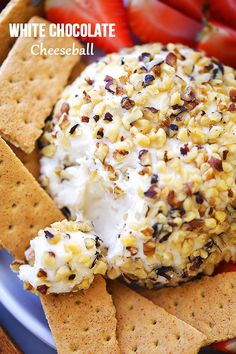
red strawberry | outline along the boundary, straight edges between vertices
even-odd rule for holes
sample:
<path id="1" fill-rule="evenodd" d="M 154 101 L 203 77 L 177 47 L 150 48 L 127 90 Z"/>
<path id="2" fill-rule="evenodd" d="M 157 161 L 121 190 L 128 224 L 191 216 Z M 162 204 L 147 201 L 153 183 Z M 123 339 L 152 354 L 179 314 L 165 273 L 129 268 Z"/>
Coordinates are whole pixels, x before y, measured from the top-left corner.
<path id="1" fill-rule="evenodd" d="M 199 42 L 197 48 L 204 51 L 207 55 L 215 57 L 224 63 L 231 66 L 236 67 L 236 31 L 226 26 L 214 21 L 209 21 L 206 25 L 201 33 L 199 37 Z"/>
<path id="2" fill-rule="evenodd" d="M 230 340 L 218 343 L 215 343 L 212 345 L 214 348 L 226 353 L 232 353 L 230 354 L 236 353 L 236 339 L 232 339 L 234 340 Z"/>
<path id="3" fill-rule="evenodd" d="M 158 0 L 130 0 L 128 8 L 128 15 L 131 28 L 137 37 L 144 42 L 153 42 L 158 41 L 164 43 L 172 42 L 176 43 L 177 42 L 192 45 L 196 44 L 196 35 L 201 29 L 201 25 L 197 22 Z"/>
<path id="4" fill-rule="evenodd" d="M 116 37 L 95 38 L 87 37 L 85 41 L 91 42 L 107 52 L 116 52 L 125 47 L 129 47 L 133 45 L 129 31 L 126 18 L 126 12 L 122 0 L 111 0 L 107 1 L 101 0 L 46 0 L 46 17 L 51 21 L 57 23 L 81 24 L 82 23 L 91 24 L 93 30 L 97 23 L 115 23 L 115 29 Z"/>
<path id="5" fill-rule="evenodd" d="M 202 13 L 203 7 L 206 2 L 206 0 L 160 0 L 164 3 L 178 10 L 188 16 L 197 20 L 197 21 L 201 21 L 202 17 Z M 214 0 L 216 3 L 218 0 L 217 1 Z"/>
<path id="6" fill-rule="evenodd" d="M 208 1 L 212 15 L 218 20 L 223 22 L 228 25 L 233 27 L 236 28 L 236 1 L 234 0 L 208 0 Z"/>
<path id="7" fill-rule="evenodd" d="M 220 273 L 231 272 L 235 272 L 236 270 L 236 263 L 231 261 L 229 262 L 221 262 L 217 267 L 215 271 L 216 274 Z"/>

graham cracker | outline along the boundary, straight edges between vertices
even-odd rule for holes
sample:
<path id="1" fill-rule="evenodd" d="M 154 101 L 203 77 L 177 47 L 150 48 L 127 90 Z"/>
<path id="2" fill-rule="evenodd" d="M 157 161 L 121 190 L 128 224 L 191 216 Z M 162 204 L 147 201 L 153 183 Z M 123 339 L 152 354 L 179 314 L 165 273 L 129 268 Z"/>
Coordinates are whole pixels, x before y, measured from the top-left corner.
<path id="1" fill-rule="evenodd" d="M 0 137 L 0 193 L 1 197 L 0 210 L 0 244 L 16 257 L 16 259 L 23 259 L 25 250 L 29 245 L 30 239 L 36 235 L 40 229 L 50 225 L 53 222 L 60 220 L 64 218 L 51 199 L 34 178 L 28 171 L 6 143 Z"/>
<path id="2" fill-rule="evenodd" d="M 39 15 L 39 16 L 43 14 L 43 1 L 37 5 L 33 5 L 33 0 L 11 0 L 7 5 L 0 14 L 0 44 L 1 42 L 0 49 L 0 66 L 4 60 L 7 56 L 10 50 L 16 39 L 11 37 L 9 31 L 9 23 L 23 23 L 28 22 L 30 18 L 34 16 Z"/>
<path id="3" fill-rule="evenodd" d="M 127 287 L 116 282 L 111 282 L 110 285 L 114 304 L 116 308 L 117 316 L 117 332 L 120 349 L 122 354 L 129 354 L 133 353 L 144 354 L 192 354 L 197 353 L 204 344 L 206 337 L 196 329 L 168 313 L 162 308 L 155 305 L 151 302 Z"/>
<path id="4" fill-rule="evenodd" d="M 175 288 L 168 288 L 157 291 L 153 290 L 142 290 L 139 292 L 155 304 L 160 306 L 170 313 L 191 325 L 206 335 L 208 344 L 236 337 L 236 272 L 218 274 L 213 277 L 205 277 L 200 280 L 194 281 Z"/>
<path id="5" fill-rule="evenodd" d="M 17 147 L 20 147 L 24 152 L 29 153 L 34 150 L 36 141 L 41 134 L 45 120 L 50 114 L 54 105 L 59 97 L 70 75 L 72 68 L 79 61 L 80 55 L 31 55 L 31 49 L 32 45 L 38 45 L 42 44 L 45 48 L 72 48 L 74 42 L 75 48 L 80 48 L 79 42 L 71 38 L 51 38 L 48 33 L 49 29 L 49 22 L 39 17 L 35 17 L 30 20 L 30 23 L 42 23 L 46 24 L 47 34 L 46 38 L 18 38 L 15 44 L 0 69 L 0 132 L 3 138 Z"/>
<path id="6" fill-rule="evenodd" d="M 72 353 L 89 354 L 116 354 L 120 353 L 116 337 L 116 325 L 115 310 L 111 296 L 107 293 L 105 280 L 99 275 L 88 290 L 70 294 L 71 295 L 53 295 L 41 296 L 41 301 L 53 335 L 56 345 L 59 354 L 68 354 Z"/>
<path id="7" fill-rule="evenodd" d="M 24 354 L 19 349 L 15 343 L 5 330 L 0 326 L 0 353 L 5 354 Z"/>
<path id="8" fill-rule="evenodd" d="M 9 145 L 12 149 L 16 155 L 21 161 L 28 170 L 34 177 L 37 181 L 39 178 L 40 172 L 40 168 L 39 159 L 40 155 L 38 149 L 36 148 L 29 154 L 24 153 L 23 151 L 10 144 Z"/>

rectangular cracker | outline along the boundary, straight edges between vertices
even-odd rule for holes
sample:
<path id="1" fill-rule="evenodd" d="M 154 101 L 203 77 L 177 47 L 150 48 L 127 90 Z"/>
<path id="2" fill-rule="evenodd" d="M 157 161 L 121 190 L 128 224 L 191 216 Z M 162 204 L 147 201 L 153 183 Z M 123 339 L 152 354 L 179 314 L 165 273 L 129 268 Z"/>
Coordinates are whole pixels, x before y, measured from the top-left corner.
<path id="1" fill-rule="evenodd" d="M 24 153 L 23 151 L 13 145 L 9 145 L 13 151 L 16 155 L 21 161 L 28 170 L 34 177 L 37 181 L 39 178 L 40 172 L 39 155 L 40 155 L 38 150 L 37 147 L 29 154 Z"/>
<path id="2" fill-rule="evenodd" d="M 11 0 L 7 5 L 0 14 L 0 44 L 1 42 L 0 49 L 0 66 L 10 50 L 16 39 L 11 37 L 9 31 L 9 23 L 23 23 L 28 22 L 30 18 L 37 15 L 39 16 L 43 14 L 43 1 L 38 5 L 33 5 L 33 0 Z"/>
<path id="3" fill-rule="evenodd" d="M 139 354 L 196 354 L 204 344 L 206 337 L 196 329 L 168 313 L 162 308 L 155 305 L 151 302 L 127 287 L 116 282 L 111 282 L 110 285 L 113 301 L 116 308 L 117 316 L 117 332 L 120 349 L 122 354 L 129 354 L 135 352 Z"/>
<path id="4" fill-rule="evenodd" d="M 168 288 L 160 290 L 141 290 L 140 293 L 156 304 L 162 307 L 167 311 L 172 314 L 193 326 L 206 335 L 208 344 L 236 337 L 236 272 L 232 273 L 226 273 L 217 275 L 213 277 L 205 277 L 200 280 L 191 282 L 175 288 Z"/>
<path id="5" fill-rule="evenodd" d="M 53 295 L 41 296 L 41 301 L 53 335 L 57 348 L 59 354 L 72 354 L 76 353 L 87 354 L 116 354 L 120 353 L 116 337 L 116 324 L 115 309 L 111 298 L 106 289 L 106 281 L 99 275 L 95 280 L 89 289 L 68 295 Z"/>
<path id="6" fill-rule="evenodd" d="M 36 141 L 41 134 L 45 119 L 49 116 L 69 77 L 72 69 L 79 59 L 79 55 L 31 55 L 31 45 L 42 43 L 45 48 L 72 48 L 73 43 L 77 48 L 81 48 L 79 42 L 71 38 L 50 38 L 49 35 L 45 38 L 18 38 L 7 58 L 0 69 L 0 132 L 3 138 L 27 153 L 34 151 Z M 48 34 L 49 22 L 38 17 L 33 17 L 29 23 L 46 23 Z"/>
<path id="7" fill-rule="evenodd" d="M 49 225 L 53 222 L 63 219 L 63 216 L 46 192 L 40 186 L 34 178 L 28 171 L 6 143 L 0 137 L 0 193 L 1 197 L 0 210 L 0 244 L 10 252 L 18 259 L 23 259 L 25 250 L 29 245 L 30 239 L 37 234 L 39 230 Z"/>
<path id="8" fill-rule="evenodd" d="M 10 337 L 0 325 L 0 353 L 5 354 L 23 354 L 18 348 L 11 338 Z"/>

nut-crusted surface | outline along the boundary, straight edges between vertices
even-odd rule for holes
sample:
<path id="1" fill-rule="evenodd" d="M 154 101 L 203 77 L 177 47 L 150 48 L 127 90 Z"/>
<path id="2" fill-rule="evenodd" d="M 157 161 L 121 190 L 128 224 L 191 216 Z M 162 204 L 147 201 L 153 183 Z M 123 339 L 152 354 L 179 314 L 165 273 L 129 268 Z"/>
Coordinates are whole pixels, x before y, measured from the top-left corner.
<path id="1" fill-rule="evenodd" d="M 9 2 L 4 10 L 0 14 L 0 44 L 1 42 L 0 51 L 0 66 L 10 50 L 16 39 L 17 38 L 10 37 L 9 28 L 9 23 L 24 23 L 28 21 L 32 17 L 37 15 L 39 16 L 43 14 L 43 2 L 37 5 L 33 5 L 33 2 L 28 0 L 15 0 Z"/>
<path id="2" fill-rule="evenodd" d="M 162 308 L 154 304 L 125 286 L 115 282 L 111 282 L 112 296 L 117 314 L 117 335 L 120 348 L 122 354 L 129 354 L 133 353 L 144 354 L 196 354 L 205 343 L 206 337 L 196 329 L 168 313 Z"/>
<path id="3" fill-rule="evenodd" d="M 235 259 L 235 198 L 236 130 L 235 123 L 236 111 L 235 98 L 236 86 L 234 70 L 206 57 L 201 53 L 183 46 L 170 44 L 165 47 L 157 44 L 136 47 L 119 54 L 112 54 L 89 66 L 72 86 L 66 89 L 55 109 L 54 116 L 43 137 L 42 182 L 59 207 L 68 207 L 72 216 L 81 211 L 95 223 L 95 229 L 108 247 L 109 270 L 108 276 L 114 278 L 121 274 L 129 281 L 136 281 L 149 287 L 185 280 L 201 272 L 212 274 L 215 265 L 222 259 Z M 97 214 L 89 209 L 87 204 L 94 205 Z M 107 204 L 96 204 L 97 200 L 108 200 Z M 118 217 L 118 226 L 110 223 Z M 113 207 L 117 212 L 109 214 Z M 111 231 L 105 234 L 105 227 Z"/>
<path id="4" fill-rule="evenodd" d="M 111 297 L 106 290 L 106 284 L 102 277 L 98 277 L 89 289 L 84 292 L 79 292 L 69 295 L 55 295 L 41 296 L 41 301 L 51 329 L 57 348 L 59 354 L 71 354 L 75 353 L 88 354 L 116 354 L 120 353 L 117 342 L 116 335 L 116 326 L 115 309 Z"/>
<path id="5" fill-rule="evenodd" d="M 62 220 L 64 221 L 53 223 L 51 226 L 39 231 L 38 236 L 33 239 L 30 243 L 30 247 L 26 252 L 26 259 L 28 264 L 21 265 L 19 269 L 19 278 L 24 281 L 25 288 L 34 292 L 43 294 L 71 292 L 88 289 L 94 279 L 94 274 L 105 274 L 107 269 L 106 261 L 102 253 L 102 243 L 98 236 L 95 234 L 91 225 L 85 222 Z"/>
<path id="6" fill-rule="evenodd" d="M 165 310 L 181 319 L 196 328 L 207 336 L 207 342 L 210 343 L 217 341 L 225 340 L 236 336 L 236 272 L 220 274 L 213 277 L 204 277 L 201 281 L 196 281 L 173 288 L 168 288 L 156 291 L 154 290 L 140 290 L 141 294 L 146 297 L 157 305 L 163 307 Z"/>
<path id="7" fill-rule="evenodd" d="M 66 84 L 72 69 L 79 59 L 79 55 L 31 55 L 31 47 L 42 43 L 45 48 L 71 48 L 73 43 L 79 48 L 80 46 L 78 42 L 70 38 L 50 38 L 48 34 L 49 30 L 49 22 L 39 17 L 33 17 L 29 23 L 41 23 L 46 24 L 46 38 L 33 37 L 25 38 L 18 38 L 15 44 L 0 69 L 0 132 L 7 140 L 27 153 L 32 152 L 36 141 L 41 134 L 45 119 L 49 116 L 54 105 Z"/>
<path id="8" fill-rule="evenodd" d="M 15 155 L 7 144 L 0 138 L 0 191 L 1 195 L 0 212 L 1 216 L 0 221 L 0 242 L 4 248 L 13 254 L 16 259 L 24 259 L 24 251 L 29 247 L 30 239 L 37 234 L 38 230 L 57 220 L 64 218 L 51 199 L 39 185 L 33 177 L 22 164 Z"/>

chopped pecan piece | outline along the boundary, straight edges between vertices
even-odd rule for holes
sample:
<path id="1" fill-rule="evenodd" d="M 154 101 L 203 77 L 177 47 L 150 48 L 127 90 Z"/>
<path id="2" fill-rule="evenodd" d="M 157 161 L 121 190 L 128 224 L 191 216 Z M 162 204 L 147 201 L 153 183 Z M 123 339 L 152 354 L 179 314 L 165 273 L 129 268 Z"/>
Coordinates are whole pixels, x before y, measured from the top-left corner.
<path id="1" fill-rule="evenodd" d="M 188 155 L 186 154 L 190 151 L 189 150 L 188 144 L 186 144 L 182 147 L 180 147 L 180 151 L 182 155 Z"/>
<path id="2" fill-rule="evenodd" d="M 42 295 L 46 295 L 47 293 L 47 291 L 49 287 L 45 285 L 41 285 L 37 286 L 37 291 L 41 293 Z"/>
<path id="3" fill-rule="evenodd" d="M 188 225 L 188 229 L 189 231 L 193 231 L 193 230 L 201 228 L 204 224 L 204 220 L 200 219 L 195 219 L 187 223 Z"/>
<path id="4" fill-rule="evenodd" d="M 135 103 L 133 100 L 127 97 L 123 97 L 121 101 L 121 104 L 122 108 L 126 109 L 127 110 L 128 110 L 134 107 Z"/>
<path id="5" fill-rule="evenodd" d="M 69 104 L 65 102 L 64 102 L 61 107 L 61 113 L 63 114 L 64 113 L 68 113 L 70 108 Z"/>
<path id="6" fill-rule="evenodd" d="M 155 199 L 158 195 L 158 191 L 156 185 L 151 185 L 149 189 L 148 190 L 144 192 L 144 196 L 151 199 Z"/>
<path id="7" fill-rule="evenodd" d="M 167 56 L 165 60 L 167 64 L 173 67 L 176 67 L 177 58 L 175 54 L 172 52 L 170 52 Z"/>
<path id="8" fill-rule="evenodd" d="M 208 161 L 208 162 L 210 165 L 212 167 L 218 171 L 221 172 L 223 171 L 222 162 L 223 161 L 219 159 L 214 157 L 211 157 Z"/>
<path id="9" fill-rule="evenodd" d="M 230 99 L 232 102 L 236 102 L 236 89 L 231 89 L 229 93 Z"/>

